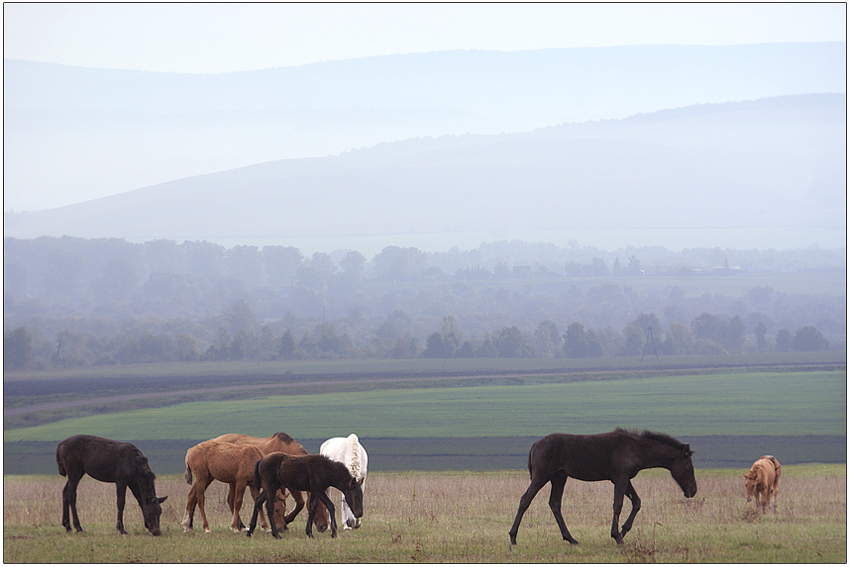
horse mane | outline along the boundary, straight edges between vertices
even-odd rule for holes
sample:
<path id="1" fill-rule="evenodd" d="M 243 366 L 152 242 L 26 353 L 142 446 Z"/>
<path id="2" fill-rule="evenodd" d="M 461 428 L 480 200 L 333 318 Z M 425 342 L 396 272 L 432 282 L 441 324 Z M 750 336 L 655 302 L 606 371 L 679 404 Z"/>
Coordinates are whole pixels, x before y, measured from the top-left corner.
<path id="1" fill-rule="evenodd" d="M 136 454 L 135 458 L 139 474 L 143 482 L 140 487 L 144 490 L 150 489 L 155 495 L 155 489 L 154 487 L 156 476 L 150 467 L 148 459 L 136 447 Z"/>
<path id="2" fill-rule="evenodd" d="M 617 427 L 615 431 L 632 436 L 654 441 L 671 446 L 677 449 L 683 449 L 688 445 L 679 441 L 668 434 L 644 430 L 640 432 L 627 430 L 623 428 Z"/>
<path id="3" fill-rule="evenodd" d="M 270 437 L 276 438 L 283 442 L 283 443 L 288 444 L 294 443 L 294 439 L 286 433 L 282 432 L 277 432 Z"/>
<path id="4" fill-rule="evenodd" d="M 356 480 L 360 480 L 362 476 L 361 468 L 362 466 L 360 454 L 360 448 L 359 439 L 353 432 L 346 440 L 346 459 L 345 463 L 351 474 Z"/>

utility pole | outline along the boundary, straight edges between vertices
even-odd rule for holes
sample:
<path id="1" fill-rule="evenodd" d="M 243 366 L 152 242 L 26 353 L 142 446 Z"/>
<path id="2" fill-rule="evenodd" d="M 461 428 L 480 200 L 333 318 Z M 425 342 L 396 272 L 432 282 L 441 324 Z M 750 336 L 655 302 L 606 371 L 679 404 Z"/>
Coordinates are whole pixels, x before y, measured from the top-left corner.
<path id="1" fill-rule="evenodd" d="M 646 353 L 646 349 L 650 341 L 652 342 L 653 350 L 655 354 L 656 360 L 658 360 L 658 356 L 655 345 L 652 331 L 651 324 L 648 328 L 648 333 L 649 337 L 647 341 L 644 346 L 643 353 L 641 359 L 642 362 Z"/>

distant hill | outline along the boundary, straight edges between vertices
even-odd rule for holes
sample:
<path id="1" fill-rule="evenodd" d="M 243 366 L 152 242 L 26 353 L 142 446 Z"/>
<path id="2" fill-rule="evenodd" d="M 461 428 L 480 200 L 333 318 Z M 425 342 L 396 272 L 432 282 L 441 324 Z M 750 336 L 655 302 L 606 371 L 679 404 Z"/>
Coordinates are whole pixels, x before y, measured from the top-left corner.
<path id="1" fill-rule="evenodd" d="M 412 139 L 322 158 L 282 160 L 169 182 L 83 203 L 35 213 L 6 215 L 5 235 L 23 238 L 42 236 L 123 237 L 134 241 L 161 238 L 261 244 L 297 242 L 299 238 L 326 239 L 338 248 L 375 236 L 489 234 L 496 238 L 530 231 L 584 234 L 618 231 L 625 238 L 643 229 L 683 236 L 698 231 L 720 235 L 746 229 L 785 240 L 765 247 L 843 246 L 846 229 L 846 98 L 845 94 L 791 96 L 732 103 L 700 105 L 637 115 L 624 119 L 564 124 L 518 134 L 452 136 Z"/>
<path id="2" fill-rule="evenodd" d="M 65 205 L 186 177 L 288 158 L 321 157 L 381 143 L 428 136 L 522 132 L 559 124 L 625 118 L 631 115 L 694 105 L 806 94 L 846 92 L 846 43 L 831 42 L 717 46 L 645 46 L 542 50 L 518 52 L 456 51 L 374 57 L 248 72 L 219 74 L 184 74 L 82 68 L 21 61 L 4 61 L 4 180 L 7 196 L 45 190 L 55 195 L 50 201 L 8 200 L 3 210 L 37 210 Z"/>

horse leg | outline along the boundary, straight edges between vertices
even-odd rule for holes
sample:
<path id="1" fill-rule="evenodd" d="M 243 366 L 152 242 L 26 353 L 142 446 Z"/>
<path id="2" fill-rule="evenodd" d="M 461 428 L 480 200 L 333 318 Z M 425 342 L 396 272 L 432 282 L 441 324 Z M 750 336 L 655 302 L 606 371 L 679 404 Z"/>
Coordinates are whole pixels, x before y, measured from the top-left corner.
<path id="1" fill-rule="evenodd" d="M 623 538 L 631 528 L 634 520 L 641 507 L 641 501 L 634 488 L 630 480 L 627 485 L 625 495 L 630 499 L 632 507 L 630 514 L 626 521 L 623 525 L 620 534 Z"/>
<path id="2" fill-rule="evenodd" d="M 509 532 L 511 545 L 516 545 L 516 538 L 521 521 L 523 516 L 531 502 L 539 491 L 550 479 L 532 478 L 531 483 L 521 498 L 518 510 L 512 526 Z"/>
<path id="3" fill-rule="evenodd" d="M 243 481 L 236 482 L 232 513 L 233 511 L 233 517 L 231 525 L 231 530 L 235 533 L 239 533 L 244 527 L 239 514 L 243 503 L 245 488 L 246 490 L 247 483 Z"/>
<path id="4" fill-rule="evenodd" d="M 265 503 L 266 507 L 267 519 L 271 527 L 272 535 L 277 539 L 282 539 L 274 518 L 274 513 L 275 497 L 276 493 L 279 488 L 278 486 L 270 486 L 265 488 L 265 496 L 266 500 Z"/>
<path id="5" fill-rule="evenodd" d="M 335 509 L 333 503 L 324 490 L 320 490 L 310 494 L 310 507 L 312 511 L 308 520 L 308 527 L 311 527 L 318 504 L 317 500 L 314 505 L 314 497 L 317 495 L 319 500 L 324 504 L 328 512 L 330 519 L 332 535 L 332 539 L 337 537 L 337 526 L 335 518 Z"/>
<path id="6" fill-rule="evenodd" d="M 127 533 L 124 528 L 123 519 L 123 515 L 126 498 L 126 492 L 127 484 L 120 481 L 116 481 L 117 501 L 117 517 L 116 528 L 122 535 L 126 535 Z"/>
<path id="7" fill-rule="evenodd" d="M 193 529 L 193 521 L 194 511 L 197 504 L 197 500 L 196 491 L 198 482 L 196 481 L 191 487 L 187 497 L 186 509 L 181 524 L 183 528 L 183 532 L 187 533 Z"/>
<path id="8" fill-rule="evenodd" d="M 551 492 L 549 502 L 550 509 L 551 509 L 562 534 L 563 539 L 574 545 L 579 543 L 570 534 L 565 524 L 561 510 L 563 493 L 566 481 L 568 477 L 564 474 L 560 474 L 552 478 L 551 483 Z"/>
<path id="9" fill-rule="evenodd" d="M 73 519 L 73 525 L 77 533 L 83 531 L 80 524 L 76 506 L 77 486 L 83 474 L 72 474 L 69 470 L 68 475 L 68 479 L 63 489 L 63 513 L 62 524 L 69 533 L 71 530 L 71 522 L 69 516 L 69 512 Z"/>
<path id="10" fill-rule="evenodd" d="M 354 516 L 352 512 L 345 499 L 345 495 L 341 493 L 340 499 L 341 515 L 341 519 L 344 520 L 343 527 L 344 530 L 350 530 L 354 527 L 360 527 L 355 525 L 357 520 Z"/>
<path id="11" fill-rule="evenodd" d="M 205 491 L 213 479 L 209 478 L 210 479 L 199 480 L 197 485 L 196 494 L 198 508 L 202 521 L 202 525 L 205 533 L 211 533 L 211 532 L 205 512 Z"/>
<path id="12" fill-rule="evenodd" d="M 227 502 L 228 508 L 231 514 L 233 514 L 236 486 L 235 482 L 228 483 Z"/>
<path id="13" fill-rule="evenodd" d="M 619 533 L 619 518 L 623 504 L 628 480 L 625 482 L 615 483 L 612 524 L 611 529 L 611 537 L 614 538 L 617 544 L 623 544 L 623 535 Z"/>
<path id="14" fill-rule="evenodd" d="M 246 533 L 247 537 L 251 537 L 256 526 L 257 522 L 258 515 L 261 510 L 262 506 L 266 500 L 266 493 L 261 491 L 254 502 L 254 508 L 251 520 L 248 529 Z"/>
<path id="15" fill-rule="evenodd" d="M 304 505 L 303 495 L 300 491 L 290 490 L 290 493 L 295 501 L 296 505 L 293 511 L 284 518 L 287 524 L 292 522 L 299 512 L 303 509 Z"/>
<path id="16" fill-rule="evenodd" d="M 260 526 L 262 530 L 268 532 L 269 530 L 262 507 L 259 510 L 259 516 Z M 247 485 L 251 492 L 252 498 L 255 504 L 260 493 L 260 489 L 257 488 L 252 484 Z M 240 528 L 244 528 L 244 526 L 240 526 Z"/>

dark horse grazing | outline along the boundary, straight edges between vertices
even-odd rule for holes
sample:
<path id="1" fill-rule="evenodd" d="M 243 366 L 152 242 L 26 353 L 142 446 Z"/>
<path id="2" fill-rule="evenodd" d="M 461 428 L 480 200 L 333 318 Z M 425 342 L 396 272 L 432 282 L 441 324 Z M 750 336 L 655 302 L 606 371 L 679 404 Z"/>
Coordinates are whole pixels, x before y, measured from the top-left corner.
<path id="1" fill-rule="evenodd" d="M 76 488 L 84 473 L 99 481 L 116 484 L 118 513 L 116 527 L 121 534 L 126 534 L 123 522 L 126 488 L 129 487 L 142 509 L 145 526 L 153 536 L 161 535 L 160 526 L 161 504 L 168 496 L 157 498 L 154 484 L 155 476 L 149 466 L 147 459 L 138 448 L 131 444 L 89 435 L 75 435 L 59 443 L 56 450 L 56 457 L 59 474 L 68 478 L 63 490 L 63 510 L 62 525 L 70 532 L 69 508 L 73 518 L 73 524 L 77 532 L 82 531 L 79 521 L 76 506 Z"/>
<path id="2" fill-rule="evenodd" d="M 363 503 L 362 480 L 355 479 L 344 464 L 332 460 L 322 455 L 292 456 L 282 452 L 274 452 L 267 455 L 255 464 L 254 485 L 262 487 L 262 492 L 255 502 L 253 514 L 247 534 L 250 538 L 255 528 L 259 511 L 265 502 L 267 507 L 267 513 L 274 537 L 280 539 L 280 535 L 274 519 L 274 498 L 267 498 L 283 488 L 293 491 L 304 491 L 310 494 L 306 532 L 307 536 L 312 538 L 312 526 L 318 503 L 322 502 L 327 509 L 330 518 L 332 537 L 337 537 L 337 527 L 334 506 L 326 492 L 329 487 L 333 486 L 342 492 L 355 517 L 360 518 L 363 514 Z"/>
<path id="3" fill-rule="evenodd" d="M 561 513 L 561 502 L 566 479 L 570 477 L 585 481 L 610 480 L 615 486 L 611 535 L 619 545 L 623 543 L 623 538 L 631 528 L 642 503 L 630 481 L 641 469 L 661 467 L 669 470 L 687 498 L 694 497 L 697 489 L 691 457 L 693 453 L 688 444 L 684 444 L 665 434 L 648 432 L 637 434 L 618 428 L 614 432 L 592 435 L 551 434 L 535 442 L 529 453 L 528 466 L 532 481 L 521 498 L 517 514 L 509 532 L 511 544 L 515 546 L 517 534 L 522 517 L 537 493 L 547 482 L 552 484 L 549 504 L 564 539 L 572 544 L 578 543 L 569 533 Z M 619 532 L 618 523 L 625 495 L 632 503 L 631 513 Z"/>

